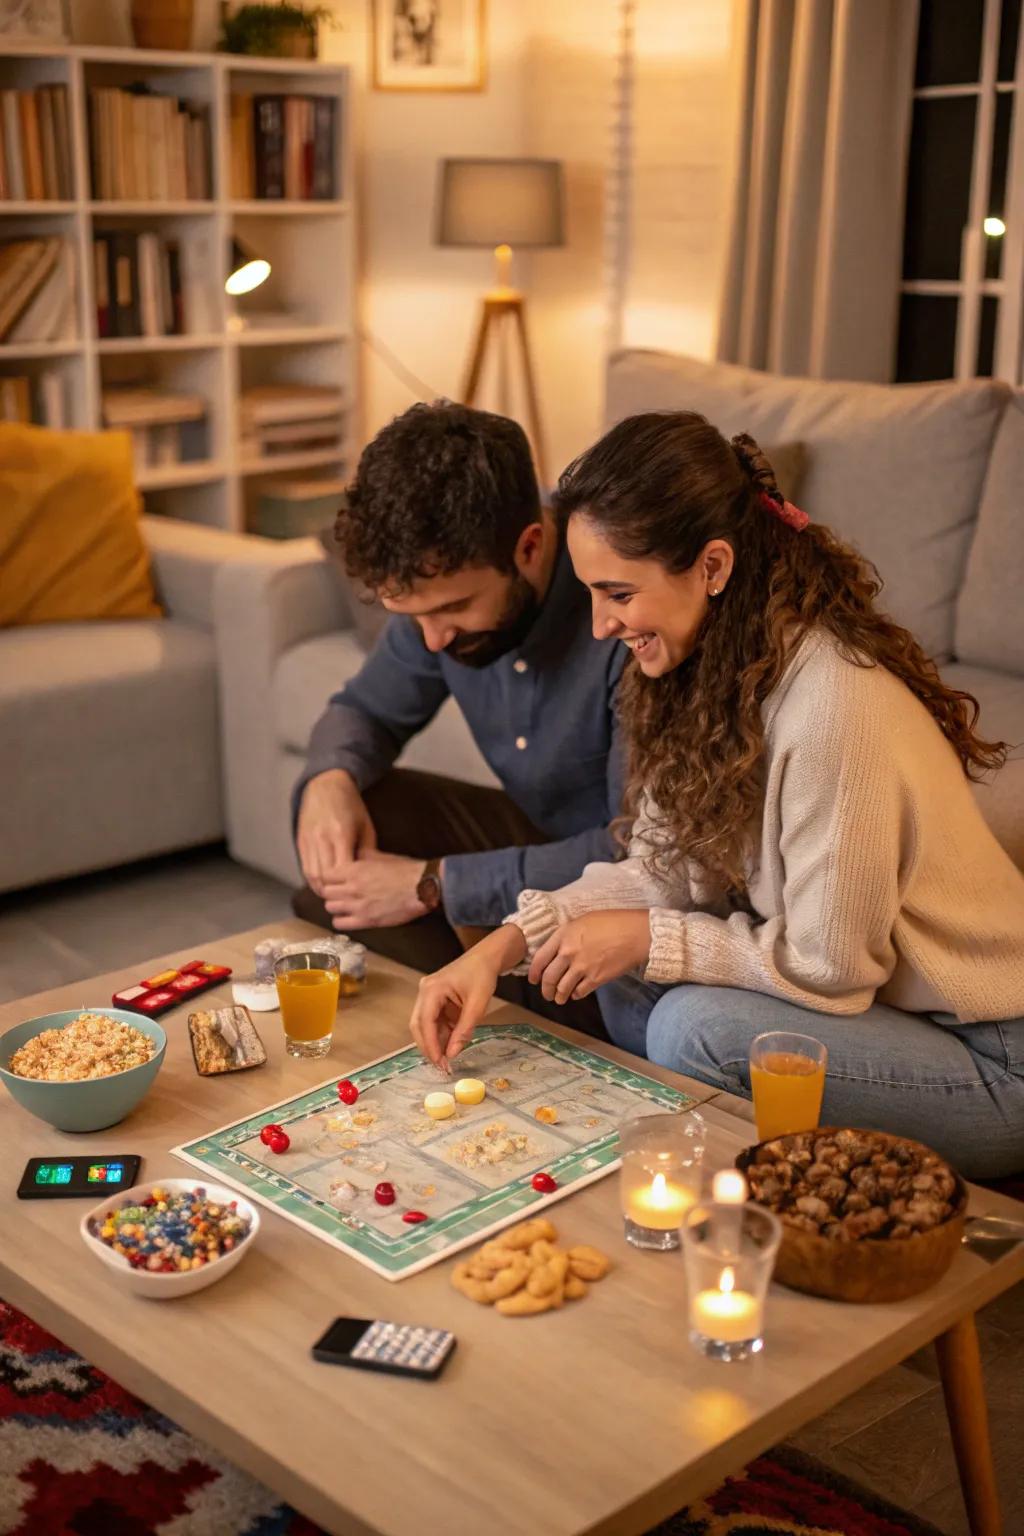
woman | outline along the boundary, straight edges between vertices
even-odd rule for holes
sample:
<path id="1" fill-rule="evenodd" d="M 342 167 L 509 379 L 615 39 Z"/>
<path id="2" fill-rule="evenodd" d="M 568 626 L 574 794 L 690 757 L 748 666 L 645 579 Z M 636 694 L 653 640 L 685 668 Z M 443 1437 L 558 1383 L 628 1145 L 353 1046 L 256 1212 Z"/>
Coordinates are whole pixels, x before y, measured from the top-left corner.
<path id="1" fill-rule="evenodd" d="M 500 973 L 521 966 L 558 1002 L 598 989 L 604 1020 L 616 1044 L 707 1083 L 749 1096 L 748 1051 L 757 1033 L 779 1028 L 815 1035 L 830 1051 L 824 1113 L 829 1121 L 874 1126 L 926 1140 L 976 1177 L 1024 1168 L 1024 879 L 984 825 L 968 781 L 1002 764 L 1007 750 L 976 735 L 977 701 L 944 685 L 912 636 L 875 607 L 878 577 L 858 555 L 781 498 L 768 462 L 749 436 L 728 441 L 695 413 L 657 413 L 624 420 L 569 468 L 556 495 L 576 573 L 592 592 L 595 635 L 617 635 L 634 653 L 621 688 L 621 708 L 631 751 L 628 809 L 636 818 L 626 859 L 588 867 L 577 882 L 553 894 L 526 890 L 505 926 L 421 986 L 412 1032 L 434 1061 L 457 1054 L 482 1016 Z"/>

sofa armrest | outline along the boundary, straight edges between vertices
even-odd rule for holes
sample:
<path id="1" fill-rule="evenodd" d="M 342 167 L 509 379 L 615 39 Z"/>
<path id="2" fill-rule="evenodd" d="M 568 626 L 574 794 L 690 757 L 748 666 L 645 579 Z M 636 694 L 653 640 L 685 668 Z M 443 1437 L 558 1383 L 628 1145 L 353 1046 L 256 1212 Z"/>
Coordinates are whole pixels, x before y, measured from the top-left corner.
<path id="1" fill-rule="evenodd" d="M 321 634 L 350 627 L 351 615 L 338 577 L 315 539 L 258 542 L 271 548 L 221 566 L 215 576 L 216 639 L 221 700 L 222 745 L 229 850 L 236 859 L 276 875 L 295 864 L 289 821 L 286 751 L 280 744 L 272 710 L 272 686 L 279 659 L 297 644 Z"/>
<path id="2" fill-rule="evenodd" d="M 259 561 L 264 547 L 275 542 L 249 535 L 232 533 L 198 524 L 152 514 L 141 517 L 141 530 L 150 555 L 158 597 L 170 616 L 211 630 L 214 626 L 214 582 L 217 571 L 226 562 Z"/>

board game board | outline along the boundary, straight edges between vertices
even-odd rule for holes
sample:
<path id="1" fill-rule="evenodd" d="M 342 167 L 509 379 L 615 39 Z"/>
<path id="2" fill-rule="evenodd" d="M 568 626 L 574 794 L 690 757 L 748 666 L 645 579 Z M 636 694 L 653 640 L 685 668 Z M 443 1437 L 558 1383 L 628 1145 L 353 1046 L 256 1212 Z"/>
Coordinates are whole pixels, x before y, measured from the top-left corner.
<path id="1" fill-rule="evenodd" d="M 479 1105 L 458 1107 L 452 1119 L 432 1121 L 423 1110 L 423 1095 L 442 1086 L 437 1071 L 411 1046 L 350 1074 L 361 1095 L 351 1108 L 339 1103 L 336 1079 L 172 1150 L 176 1156 L 263 1203 L 392 1280 L 403 1279 L 618 1168 L 618 1126 L 640 1115 L 681 1111 L 695 1101 L 678 1091 L 525 1023 L 488 1027 L 458 1058 L 458 1075 L 483 1079 L 488 1094 Z M 280 1124 L 290 1136 L 290 1149 L 277 1155 L 259 1141 L 259 1131 L 268 1121 Z M 390 1208 L 375 1203 L 373 1189 L 383 1178 L 393 1184 L 398 1198 Z M 533 1190 L 531 1176 L 542 1169 L 559 1183 L 554 1195 Z M 412 1227 L 401 1219 L 410 1208 L 423 1212 L 429 1219 Z M 540 1108 L 557 1111 L 557 1123 L 540 1123 L 533 1112 Z"/>

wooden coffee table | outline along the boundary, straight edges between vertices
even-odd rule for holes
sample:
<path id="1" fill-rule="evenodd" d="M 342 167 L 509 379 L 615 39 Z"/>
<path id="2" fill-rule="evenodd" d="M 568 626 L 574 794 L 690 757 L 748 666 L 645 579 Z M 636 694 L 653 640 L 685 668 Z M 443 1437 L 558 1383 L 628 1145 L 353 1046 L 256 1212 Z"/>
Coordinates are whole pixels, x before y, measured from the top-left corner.
<path id="1" fill-rule="evenodd" d="M 201 1294 L 166 1304 L 124 1295 L 85 1252 L 77 1230 L 85 1202 L 18 1202 L 13 1194 L 26 1157 L 64 1152 L 142 1153 L 146 1179 L 187 1173 L 168 1148 L 403 1045 L 416 977 L 373 956 L 367 993 L 344 1010 L 329 1062 L 297 1061 L 284 1053 L 278 1014 L 257 1019 L 271 1059 L 263 1069 L 222 1079 L 199 1079 L 192 1066 L 184 1007 L 166 1017 L 167 1059 L 148 1098 L 122 1126 L 100 1135 L 70 1136 L 53 1131 L 2 1096 L 0 1130 L 5 1178 L 0 1200 L 0 1295 L 332 1532 L 400 1536 L 422 1530 L 458 1536 L 570 1536 L 640 1533 L 930 1340 L 937 1339 L 958 1457 L 975 1536 L 999 1536 L 973 1312 L 1024 1276 L 1024 1244 L 990 1265 L 964 1249 L 943 1281 L 921 1297 L 897 1305 L 851 1307 L 802 1297 L 776 1286 L 770 1295 L 764 1354 L 731 1367 L 704 1360 L 687 1343 L 682 1268 L 677 1255 L 643 1254 L 624 1245 L 614 1176 L 567 1198 L 552 1214 L 565 1236 L 606 1249 L 616 1261 L 612 1273 L 582 1305 L 528 1320 L 509 1320 L 468 1302 L 449 1286 L 450 1262 L 393 1285 L 266 1209 L 259 1243 L 236 1272 Z M 339 1313 L 451 1328 L 460 1344 L 443 1377 L 429 1384 L 314 1364 L 309 1345 Z M 253 943 L 273 931 L 302 937 L 317 931 L 291 920 L 174 954 L 134 961 L 119 971 L 0 1007 L 0 1031 L 43 1011 L 107 1003 L 113 991 L 165 966 L 200 957 L 250 970 Z M 725 1165 L 751 1137 L 744 1104 L 651 1066 L 649 1073 L 695 1094 L 709 1125 L 709 1159 Z M 1019 1206 L 981 1190 L 972 1190 L 972 1210 L 1014 1216 Z M 524 1017 L 521 1010 L 495 1004 L 495 1022 Z M 206 998 L 230 1001 L 227 988 Z"/>

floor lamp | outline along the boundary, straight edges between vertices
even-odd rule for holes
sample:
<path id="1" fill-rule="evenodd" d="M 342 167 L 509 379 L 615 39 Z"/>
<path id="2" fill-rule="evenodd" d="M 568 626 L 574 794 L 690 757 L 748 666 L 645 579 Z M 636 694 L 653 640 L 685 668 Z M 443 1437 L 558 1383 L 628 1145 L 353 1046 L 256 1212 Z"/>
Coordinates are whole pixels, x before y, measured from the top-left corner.
<path id="1" fill-rule="evenodd" d="M 548 485 L 538 401 L 526 325 L 525 296 L 510 284 L 513 248 L 539 248 L 563 245 L 563 195 L 561 162 L 536 159 L 443 159 L 440 171 L 436 243 L 447 247 L 491 247 L 495 257 L 495 285 L 482 298 L 480 316 L 462 391 L 463 403 L 473 405 L 492 335 L 498 347 L 499 408 L 506 415 L 510 408 L 510 355 L 512 343 L 517 341 L 524 382 L 529 432 L 541 486 Z"/>

